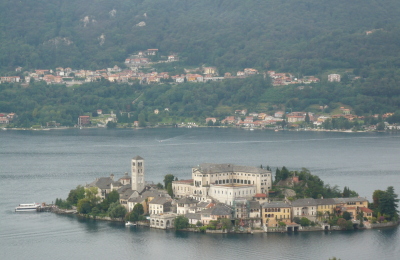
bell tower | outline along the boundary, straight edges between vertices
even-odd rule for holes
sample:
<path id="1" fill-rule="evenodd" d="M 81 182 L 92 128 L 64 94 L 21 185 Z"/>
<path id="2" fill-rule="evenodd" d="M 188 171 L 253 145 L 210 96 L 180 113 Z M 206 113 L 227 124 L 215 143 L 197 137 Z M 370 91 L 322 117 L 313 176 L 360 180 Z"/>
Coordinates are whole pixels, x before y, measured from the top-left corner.
<path id="1" fill-rule="evenodd" d="M 141 192 L 144 190 L 145 186 L 144 171 L 145 173 L 144 160 L 141 156 L 137 156 L 132 159 L 131 164 L 131 176 L 132 176 L 131 180 L 132 190 L 137 190 L 135 191 Z"/>

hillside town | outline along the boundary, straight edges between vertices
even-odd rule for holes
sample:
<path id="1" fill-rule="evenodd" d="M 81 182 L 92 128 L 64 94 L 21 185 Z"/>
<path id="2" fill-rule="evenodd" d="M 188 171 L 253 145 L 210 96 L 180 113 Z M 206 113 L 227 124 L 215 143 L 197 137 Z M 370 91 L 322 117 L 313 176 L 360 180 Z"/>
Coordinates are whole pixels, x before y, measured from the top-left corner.
<path id="1" fill-rule="evenodd" d="M 244 78 L 254 75 L 259 74 L 258 70 L 251 68 L 246 68 L 242 71 L 238 71 L 235 76 L 230 73 L 225 73 L 224 76 L 219 76 L 216 67 L 209 67 L 205 66 L 197 68 L 188 69 L 184 69 L 185 74 L 177 75 L 171 75 L 167 72 L 157 72 L 152 65 L 163 63 L 169 63 L 179 61 L 179 56 L 176 54 L 172 54 L 165 57 L 158 58 L 159 49 L 148 49 L 145 51 L 140 51 L 136 54 L 132 55 L 124 61 L 125 69 L 120 68 L 116 64 L 114 67 L 97 70 L 79 70 L 68 67 L 66 68 L 58 67 L 54 70 L 50 69 L 37 69 L 33 71 L 23 71 L 23 67 L 18 67 L 14 70 L 18 73 L 23 73 L 24 77 L 16 76 L 4 76 L 0 77 L 0 83 L 20 83 L 29 84 L 30 80 L 40 81 L 44 81 L 48 84 L 64 84 L 68 86 L 103 80 L 104 79 L 111 82 L 122 83 L 129 83 L 138 80 L 140 84 L 174 83 L 193 82 L 202 83 L 200 82 L 217 81 L 229 78 Z"/>
<path id="2" fill-rule="evenodd" d="M 95 188 L 99 199 L 104 200 L 112 191 L 117 191 L 119 195 L 119 203 L 125 208 L 128 213 L 135 209 L 139 203 L 144 210 L 142 214 L 150 216 L 142 224 L 152 228 L 165 229 L 174 228 L 176 219 L 185 217 L 190 225 L 199 227 L 208 226 L 221 220 L 232 224 L 232 229 L 243 231 L 278 232 L 314 230 L 331 230 L 340 229 L 340 227 L 330 225 L 327 220 L 333 216 L 340 217 L 348 215 L 353 227 L 362 227 L 371 228 L 373 223 L 373 211 L 368 208 L 368 199 L 359 197 L 323 198 L 315 199 L 311 198 L 291 199 L 287 196 L 283 198 L 270 198 L 271 189 L 273 185 L 272 171 L 259 167 L 243 166 L 231 164 L 218 164 L 204 163 L 192 168 L 190 179 L 178 180 L 172 180 L 169 190 L 160 189 L 157 185 L 146 183 L 145 159 L 137 155 L 131 161 L 131 174 L 127 173 L 116 181 L 113 174 L 109 177 L 97 178 L 94 182 L 87 184 L 85 188 Z M 285 180 L 287 185 L 296 185 L 302 182 L 297 175 Z"/>

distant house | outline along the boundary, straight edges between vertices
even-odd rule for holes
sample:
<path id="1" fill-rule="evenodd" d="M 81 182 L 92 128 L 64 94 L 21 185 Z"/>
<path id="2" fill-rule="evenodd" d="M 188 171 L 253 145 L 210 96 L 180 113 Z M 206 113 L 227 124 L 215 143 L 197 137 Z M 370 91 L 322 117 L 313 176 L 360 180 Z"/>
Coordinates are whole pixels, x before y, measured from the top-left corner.
<path id="1" fill-rule="evenodd" d="M 274 117 L 278 118 L 282 118 L 284 114 L 284 112 L 282 111 L 278 111 L 274 113 Z"/>
<path id="2" fill-rule="evenodd" d="M 217 120 L 216 118 L 206 118 L 205 122 L 206 121 L 207 124 L 209 121 L 212 121 L 213 124 L 215 124 Z"/>
<path id="3" fill-rule="evenodd" d="M 158 51 L 158 49 L 148 49 L 146 52 L 147 55 L 152 56 L 157 55 Z"/>
<path id="4" fill-rule="evenodd" d="M 183 215 L 189 213 L 189 211 L 191 207 L 195 207 L 198 202 L 197 200 L 191 198 L 185 197 L 187 198 L 183 198 L 177 201 L 177 214 Z"/>
<path id="5" fill-rule="evenodd" d="M 79 116 L 78 119 L 78 125 L 81 126 L 90 125 L 90 116 Z"/>
<path id="6" fill-rule="evenodd" d="M 166 197 L 161 197 L 161 196 L 153 199 L 149 204 L 149 214 L 163 214 L 171 211 L 171 199 Z"/>
<path id="7" fill-rule="evenodd" d="M 213 75 L 216 74 L 216 68 L 214 67 L 204 67 L 203 70 L 203 74 L 209 74 Z"/>
<path id="8" fill-rule="evenodd" d="M 292 215 L 291 212 L 292 206 L 286 203 L 279 201 L 275 201 L 277 202 L 266 202 L 262 204 L 262 217 L 264 225 L 268 227 L 277 227 L 279 226 L 279 222 L 283 222 L 287 224 L 291 223 L 291 219 Z"/>
<path id="9" fill-rule="evenodd" d="M 339 82 L 341 81 L 341 77 L 340 74 L 329 74 L 328 77 L 328 81 L 331 82 Z"/>

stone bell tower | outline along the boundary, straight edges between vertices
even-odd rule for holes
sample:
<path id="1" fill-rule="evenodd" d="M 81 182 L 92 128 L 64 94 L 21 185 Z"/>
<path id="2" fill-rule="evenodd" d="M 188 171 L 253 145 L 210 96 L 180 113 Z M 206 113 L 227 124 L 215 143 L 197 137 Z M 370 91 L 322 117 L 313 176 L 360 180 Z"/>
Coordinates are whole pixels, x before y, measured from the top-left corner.
<path id="1" fill-rule="evenodd" d="M 143 191 L 145 187 L 145 183 L 144 174 L 145 173 L 144 160 L 141 156 L 137 156 L 132 159 L 131 164 L 131 172 L 132 176 L 131 180 L 132 190 L 137 190 L 135 191 L 141 192 Z"/>

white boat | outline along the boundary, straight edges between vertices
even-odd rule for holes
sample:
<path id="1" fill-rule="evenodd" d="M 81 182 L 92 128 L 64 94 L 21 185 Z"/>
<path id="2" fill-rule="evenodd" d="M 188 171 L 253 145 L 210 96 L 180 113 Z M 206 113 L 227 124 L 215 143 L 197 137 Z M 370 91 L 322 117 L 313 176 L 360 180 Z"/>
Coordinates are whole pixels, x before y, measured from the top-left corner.
<path id="1" fill-rule="evenodd" d="M 40 204 L 38 203 L 32 203 L 30 204 L 21 204 L 15 208 L 15 211 L 18 212 L 34 211 L 38 211 L 37 210 L 40 206 Z"/>
<path id="2" fill-rule="evenodd" d="M 125 226 L 136 226 L 136 223 L 135 223 L 128 221 L 125 223 Z"/>

